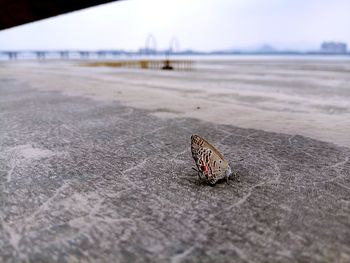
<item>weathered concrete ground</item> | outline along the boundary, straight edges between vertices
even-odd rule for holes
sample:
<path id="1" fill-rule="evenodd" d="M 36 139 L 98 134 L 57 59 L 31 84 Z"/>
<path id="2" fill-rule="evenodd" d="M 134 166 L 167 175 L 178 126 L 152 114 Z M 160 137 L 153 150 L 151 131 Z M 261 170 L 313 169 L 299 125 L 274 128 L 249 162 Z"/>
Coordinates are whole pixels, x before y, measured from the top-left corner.
<path id="1" fill-rule="evenodd" d="M 0 262 L 267 262 L 350 262 L 350 149 L 299 136 L 294 136 L 208 123 L 192 119 L 159 119 L 148 112 L 123 106 L 115 102 L 98 102 L 87 98 L 66 96 L 59 93 L 34 90 L 23 81 L 1 78 L 0 86 Z M 190 154 L 190 137 L 192 133 L 200 134 L 219 148 L 240 175 L 240 181 L 231 181 L 230 186 L 223 183 L 213 187 L 199 181 L 192 167 L 194 163 Z"/>

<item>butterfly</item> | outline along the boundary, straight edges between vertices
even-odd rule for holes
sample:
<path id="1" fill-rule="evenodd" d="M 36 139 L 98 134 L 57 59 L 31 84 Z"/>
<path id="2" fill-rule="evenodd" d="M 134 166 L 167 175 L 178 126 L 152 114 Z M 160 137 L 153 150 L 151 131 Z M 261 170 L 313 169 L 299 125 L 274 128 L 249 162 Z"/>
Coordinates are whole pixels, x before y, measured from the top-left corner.
<path id="1" fill-rule="evenodd" d="M 217 149 L 204 139 L 197 135 L 191 135 L 191 148 L 192 156 L 196 164 L 198 170 L 192 168 L 197 171 L 200 180 L 203 174 L 211 185 L 215 185 L 217 181 L 226 178 L 227 182 L 229 178 L 232 174 L 231 168 L 228 163 Z"/>

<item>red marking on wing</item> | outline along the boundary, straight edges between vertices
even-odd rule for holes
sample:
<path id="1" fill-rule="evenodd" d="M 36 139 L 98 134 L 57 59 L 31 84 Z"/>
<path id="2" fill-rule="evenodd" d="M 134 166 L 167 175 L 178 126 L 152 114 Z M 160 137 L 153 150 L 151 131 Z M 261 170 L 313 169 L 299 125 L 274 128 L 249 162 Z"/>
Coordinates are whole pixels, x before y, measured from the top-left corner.
<path id="1" fill-rule="evenodd" d="M 208 172 L 207 167 L 205 164 L 205 162 L 201 159 L 199 159 L 200 168 L 199 166 L 199 168 L 203 174 L 204 173 L 207 177 L 209 176 Z"/>
<path id="2" fill-rule="evenodd" d="M 208 173 L 207 167 L 203 164 L 202 166 L 202 170 L 207 177 L 209 176 Z"/>

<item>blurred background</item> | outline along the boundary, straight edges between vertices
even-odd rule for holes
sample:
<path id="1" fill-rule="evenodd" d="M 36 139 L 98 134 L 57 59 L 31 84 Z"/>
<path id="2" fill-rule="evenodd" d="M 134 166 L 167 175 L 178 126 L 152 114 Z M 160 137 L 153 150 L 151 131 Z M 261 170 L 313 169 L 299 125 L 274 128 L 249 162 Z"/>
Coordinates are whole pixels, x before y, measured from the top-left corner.
<path id="1" fill-rule="evenodd" d="M 263 53 L 286 52 L 310 52 L 347 53 L 346 45 L 350 43 L 350 17 L 348 13 L 350 3 L 346 0 L 329 1 L 325 0 L 290 1 L 270 0 L 263 1 L 253 0 L 223 0 L 219 1 L 209 0 L 204 1 L 196 0 L 187 1 L 153 0 L 144 1 L 140 0 L 128 0 L 115 2 L 8 29 L 0 32 L 0 50 L 4 51 L 13 50 L 81 50 L 94 51 L 98 50 L 121 51 L 136 53 L 145 48 L 154 49 L 158 52 L 170 49 L 180 52 L 216 52 L 225 53 L 256 52 Z M 147 39 L 150 35 L 153 39 L 147 45 Z M 321 46 L 325 42 L 334 42 L 327 46 Z"/>

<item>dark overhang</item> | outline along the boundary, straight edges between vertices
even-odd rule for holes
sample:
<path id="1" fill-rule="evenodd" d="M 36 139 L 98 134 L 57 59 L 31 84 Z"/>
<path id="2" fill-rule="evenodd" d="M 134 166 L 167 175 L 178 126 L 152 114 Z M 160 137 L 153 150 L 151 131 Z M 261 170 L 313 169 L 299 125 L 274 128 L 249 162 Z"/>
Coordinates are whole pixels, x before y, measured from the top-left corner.
<path id="1" fill-rule="evenodd" d="M 110 2 L 117 1 L 115 0 L 0 0 L 0 30 L 9 28 L 31 22 L 43 19 L 73 11 L 93 6 Z"/>

